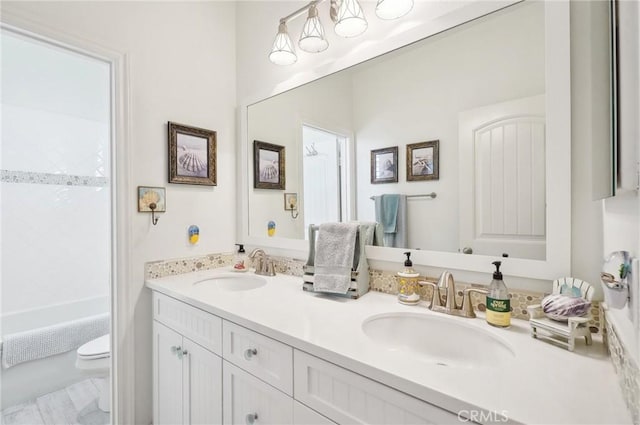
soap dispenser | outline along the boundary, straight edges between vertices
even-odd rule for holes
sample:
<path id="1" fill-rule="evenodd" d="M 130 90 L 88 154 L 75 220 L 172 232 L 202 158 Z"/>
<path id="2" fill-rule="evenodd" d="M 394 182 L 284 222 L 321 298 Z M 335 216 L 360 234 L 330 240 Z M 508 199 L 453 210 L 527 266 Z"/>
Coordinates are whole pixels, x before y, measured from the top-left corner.
<path id="1" fill-rule="evenodd" d="M 415 305 L 421 300 L 418 291 L 419 286 L 418 281 L 420 274 L 415 271 L 412 267 L 412 263 L 410 259 L 411 252 L 406 252 L 403 254 L 407 257 L 404 263 L 405 267 L 403 271 L 397 273 L 398 279 L 398 302 L 409 305 Z"/>
<path id="2" fill-rule="evenodd" d="M 243 244 L 236 244 L 238 248 L 233 264 L 233 271 L 243 272 L 248 270 L 247 266 L 246 257 L 246 253 Z"/>
<path id="3" fill-rule="evenodd" d="M 510 310 L 510 302 L 508 290 L 503 280 L 502 274 L 500 271 L 501 261 L 496 261 L 492 263 L 496 269 L 493 275 L 493 279 L 489 286 L 486 298 L 486 320 L 491 326 L 506 328 L 510 326 L 511 311 Z"/>

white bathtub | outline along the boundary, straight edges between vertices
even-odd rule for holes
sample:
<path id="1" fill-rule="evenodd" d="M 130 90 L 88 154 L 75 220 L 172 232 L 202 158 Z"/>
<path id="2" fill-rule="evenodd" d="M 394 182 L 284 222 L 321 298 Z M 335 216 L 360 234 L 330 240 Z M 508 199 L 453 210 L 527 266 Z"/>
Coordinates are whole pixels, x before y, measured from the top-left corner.
<path id="1" fill-rule="evenodd" d="M 2 383 L 0 390 L 1 409 L 21 403 L 47 393 L 61 389 L 86 377 L 83 372 L 75 368 L 76 351 L 65 353 L 37 360 L 19 364 L 7 369 L 0 368 L 0 379 Z M 39 309 L 8 314 L 1 317 L 1 336 L 65 322 L 99 314 L 109 312 L 109 297 L 97 297 L 69 303 L 51 306 Z"/>

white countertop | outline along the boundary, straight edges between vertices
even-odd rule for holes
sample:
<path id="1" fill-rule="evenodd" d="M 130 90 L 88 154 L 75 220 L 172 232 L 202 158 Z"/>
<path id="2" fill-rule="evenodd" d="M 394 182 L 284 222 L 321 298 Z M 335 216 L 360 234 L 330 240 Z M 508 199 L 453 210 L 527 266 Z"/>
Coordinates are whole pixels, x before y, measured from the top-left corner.
<path id="1" fill-rule="evenodd" d="M 474 319 L 460 318 L 432 312 L 423 305 L 407 306 L 398 303 L 395 296 L 371 292 L 356 300 L 313 294 L 302 291 L 302 278 L 284 275 L 268 277 L 266 286 L 246 291 L 230 291 L 219 289 L 212 285 L 192 285 L 197 281 L 223 273 L 229 273 L 229 267 L 147 280 L 147 287 L 182 301 L 358 373 L 457 414 L 461 410 L 480 409 L 505 414 L 511 421 L 532 424 L 630 424 L 631 420 L 623 400 L 612 364 L 599 337 L 588 348 L 582 340 L 577 342 L 575 352 L 530 337 L 529 325 L 526 321 L 513 320 L 510 329 L 491 328 L 481 317 Z M 388 349 L 369 339 L 362 330 L 363 321 L 374 314 L 404 312 L 433 315 L 477 327 L 493 334 L 507 343 L 516 355 L 514 360 L 494 368 L 469 369 L 439 366 L 415 353 Z M 415 338 L 428 337 L 415 328 Z M 462 349 L 475 350 L 461 342 Z"/>

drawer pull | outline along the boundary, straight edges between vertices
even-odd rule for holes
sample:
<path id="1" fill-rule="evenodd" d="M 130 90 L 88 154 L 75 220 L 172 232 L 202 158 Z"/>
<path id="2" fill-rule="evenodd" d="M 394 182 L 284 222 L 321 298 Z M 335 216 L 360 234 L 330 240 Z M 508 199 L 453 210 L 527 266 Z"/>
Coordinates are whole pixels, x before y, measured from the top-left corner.
<path id="1" fill-rule="evenodd" d="M 246 417 L 246 424 L 249 425 L 253 425 L 258 420 L 258 416 L 257 413 L 253 413 L 251 414 L 247 414 Z"/>
<path id="2" fill-rule="evenodd" d="M 179 346 L 172 346 L 171 348 L 171 352 L 176 355 L 177 355 L 178 358 L 181 359 L 188 354 L 188 351 L 181 348 L 183 347 Z"/>
<path id="3" fill-rule="evenodd" d="M 252 348 L 254 349 L 249 349 L 245 350 L 244 355 L 245 359 L 247 360 L 251 360 L 252 358 L 253 357 L 257 355 L 257 353 L 258 353 L 256 348 Z"/>

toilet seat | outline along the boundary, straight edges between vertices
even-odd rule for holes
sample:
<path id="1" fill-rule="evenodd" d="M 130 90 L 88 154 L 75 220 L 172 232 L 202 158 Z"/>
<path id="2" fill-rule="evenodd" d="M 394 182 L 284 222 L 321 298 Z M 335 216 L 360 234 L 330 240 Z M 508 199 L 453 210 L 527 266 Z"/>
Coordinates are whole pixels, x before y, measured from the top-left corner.
<path id="1" fill-rule="evenodd" d="M 105 334 L 107 335 L 102 336 L 86 343 L 77 349 L 77 355 L 79 359 L 86 360 L 99 359 L 111 356 L 110 355 L 110 334 Z"/>

